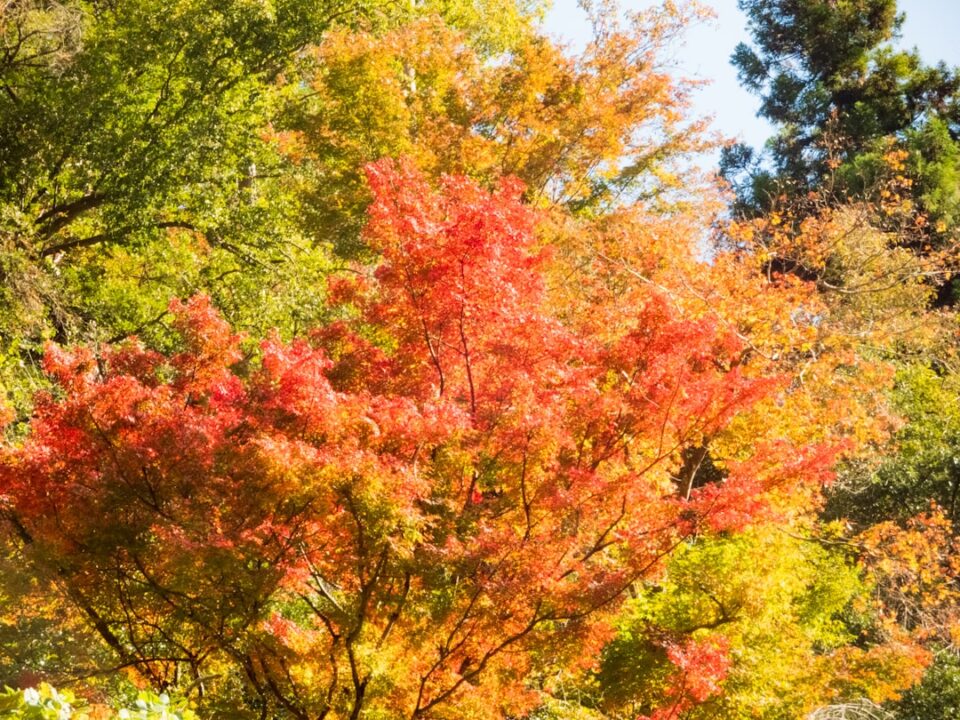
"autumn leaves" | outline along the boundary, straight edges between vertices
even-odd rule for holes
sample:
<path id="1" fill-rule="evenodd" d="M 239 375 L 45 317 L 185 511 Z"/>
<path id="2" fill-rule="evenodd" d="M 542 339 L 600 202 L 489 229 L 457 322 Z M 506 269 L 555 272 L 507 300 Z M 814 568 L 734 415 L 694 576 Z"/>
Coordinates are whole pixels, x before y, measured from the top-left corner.
<path id="1" fill-rule="evenodd" d="M 839 490 L 824 509 L 823 487 L 875 466 L 910 402 L 890 402 L 896 358 L 944 348 L 947 312 L 928 313 L 937 279 L 952 272 L 950 246 L 912 242 L 923 214 L 909 203 L 908 167 L 891 154 L 886 196 L 839 203 L 829 195 L 788 196 L 735 222 L 719 217 L 720 195 L 684 168 L 689 154 L 707 146 L 703 124 L 686 114 L 686 87 L 666 73 L 661 56 L 700 9 L 670 4 L 617 22 L 614 8 L 595 10 L 596 41 L 577 57 L 538 33 L 532 8 L 518 5 L 487 23 L 472 3 L 352 9 L 347 22 L 293 1 L 271 11 L 241 3 L 219 10 L 185 0 L 131 8 L 76 2 L 92 38 L 65 67 L 0 66 L 17 81 L 0 105 L 7 128 L 81 98 L 111 117 L 65 124 L 74 140 L 6 146 L 4 258 L 11 279 L 0 363 L 10 402 L 0 464 L 3 534 L 4 682 L 35 672 L 59 684 L 76 681 L 94 706 L 135 686 L 172 690 L 204 717 L 317 718 L 797 718 L 838 700 L 887 702 L 919 680 L 934 648 L 953 642 L 956 596 L 950 520 L 934 509 L 913 520 L 873 517 L 858 527 L 828 520 L 857 517 Z M 184 25 L 206 11 L 216 16 L 197 36 Z M 51 18 L 39 7 L 16 20 L 42 25 Z"/>

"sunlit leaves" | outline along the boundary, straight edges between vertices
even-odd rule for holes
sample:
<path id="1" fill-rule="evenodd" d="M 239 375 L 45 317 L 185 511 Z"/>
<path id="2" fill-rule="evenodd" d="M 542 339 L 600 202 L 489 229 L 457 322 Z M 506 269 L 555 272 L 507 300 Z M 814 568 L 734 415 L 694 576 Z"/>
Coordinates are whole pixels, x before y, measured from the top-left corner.
<path id="1" fill-rule="evenodd" d="M 280 714 L 394 707 L 423 717 L 470 710 L 489 715 L 533 709 L 550 694 L 528 686 L 530 673 L 588 664 L 613 632 L 613 615 L 631 584 L 656 575 L 677 544 L 701 531 L 735 531 L 764 516 L 773 495 L 826 480 L 834 450 L 782 441 L 753 456 L 747 444 L 729 441 L 737 457 L 714 456 L 726 473 L 703 484 L 676 475 L 694 451 L 784 384 L 779 376 L 740 370 L 743 341 L 714 317 L 688 315 L 658 289 L 641 282 L 620 324 L 591 332 L 555 313 L 545 282 L 552 259 L 535 238 L 537 214 L 520 200 L 522 186 L 507 180 L 492 194 L 463 177 L 448 177 L 437 190 L 410 166 L 385 161 L 368 169 L 374 200 L 365 239 L 383 258 L 372 275 L 359 268 L 332 290 L 340 320 L 290 344 L 269 336 L 253 358 L 241 351 L 241 340 L 202 297 L 171 305 L 179 348 L 164 356 L 131 341 L 104 350 L 49 348 L 45 365 L 59 389 L 39 402 L 28 438 L 4 451 L 2 491 L 23 532 L 24 551 L 38 571 L 56 575 L 111 649 L 154 683 L 170 682 L 182 670 L 202 675 L 210 663 L 243 680 L 258 706 Z M 699 702 L 718 691 L 727 668 L 723 644 L 676 643 L 675 702 Z M 716 668 L 695 683 L 681 678 L 696 666 Z"/>

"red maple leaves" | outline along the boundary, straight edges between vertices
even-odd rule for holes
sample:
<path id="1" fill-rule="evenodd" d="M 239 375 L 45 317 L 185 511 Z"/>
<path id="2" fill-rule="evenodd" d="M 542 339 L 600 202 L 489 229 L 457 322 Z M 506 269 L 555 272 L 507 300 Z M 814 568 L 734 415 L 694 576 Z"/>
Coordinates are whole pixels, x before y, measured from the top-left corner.
<path id="1" fill-rule="evenodd" d="M 567 325 L 545 292 L 550 253 L 538 245 L 535 213 L 520 201 L 521 187 L 509 181 L 490 194 L 465 178 L 449 178 L 438 192 L 402 163 L 381 162 L 368 170 L 375 197 L 366 237 L 383 257 L 373 274 L 333 282 L 331 297 L 340 319 L 290 344 L 270 336 L 252 357 L 240 351 L 242 342 L 202 296 L 171 306 L 183 350 L 166 358 L 131 341 L 102 352 L 49 348 L 46 367 L 60 389 L 41 399 L 26 441 L 2 451 L 0 493 L 37 562 L 57 576 L 117 654 L 163 683 L 184 663 L 199 674 L 207 662 L 237 666 L 252 693 L 295 717 L 381 705 L 415 717 L 434 716 L 451 701 L 488 715 L 531 707 L 540 692 L 530 678 L 549 667 L 580 664 L 609 637 L 611 613 L 630 585 L 650 575 L 670 550 L 698 531 L 737 529 L 763 510 L 770 487 L 822 480 L 831 454 L 780 446 L 775 457 L 795 463 L 784 470 L 767 458 L 743 458 L 727 464 L 726 479 L 702 485 L 676 476 L 689 452 L 723 431 L 735 415 L 783 386 L 779 377 L 752 377 L 740 368 L 741 342 L 718 322 L 686 318 L 652 286 L 622 326 L 593 335 Z M 713 694 L 724 673 L 723 647 L 693 645 L 673 650 L 678 670 L 701 679 L 683 689 L 685 703 Z"/>

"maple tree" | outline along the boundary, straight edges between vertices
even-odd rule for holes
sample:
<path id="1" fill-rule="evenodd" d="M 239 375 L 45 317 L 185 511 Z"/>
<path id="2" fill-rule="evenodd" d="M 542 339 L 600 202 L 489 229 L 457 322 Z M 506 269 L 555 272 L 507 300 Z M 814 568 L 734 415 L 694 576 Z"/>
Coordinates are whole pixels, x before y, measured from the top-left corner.
<path id="1" fill-rule="evenodd" d="M 695 84 L 675 77 L 666 61 L 682 29 L 707 13 L 691 2 L 626 13 L 605 2 L 588 8 L 593 40 L 576 54 L 541 33 L 538 2 L 451 0 L 401 3 L 108 2 L 2 3 L 0 11 L 0 274 L 0 380 L 8 397 L 0 472 L 0 683 L 33 690 L 0 694 L 0 714 L 105 717 L 143 692 L 139 712 L 237 718 L 759 718 L 830 717 L 860 711 L 914 718 L 950 707 L 957 678 L 956 451 L 956 345 L 950 279 L 956 271 L 952 73 L 876 47 L 897 24 L 894 2 L 744 2 L 754 25 L 789 29 L 739 53 L 741 69 L 780 72 L 769 86 L 752 74 L 769 116 L 795 123 L 774 148 L 776 180 L 803 179 L 764 194 L 768 176 L 754 172 L 737 199 L 751 217 L 723 218 L 726 199 L 685 163 L 714 143 L 687 103 Z M 916 128 L 900 121 L 918 96 L 929 114 Z M 76 689 L 77 703 L 42 682 Z M 184 697 L 173 706 L 147 688 Z"/>
<path id="2" fill-rule="evenodd" d="M 491 194 L 465 178 L 448 177 L 437 192 L 411 167 L 383 161 L 368 170 L 375 198 L 366 235 L 383 257 L 373 274 L 339 277 L 330 292 L 341 318 L 314 331 L 310 341 L 267 338 L 253 357 L 203 296 L 174 306 L 182 349 L 166 357 L 131 341 L 98 353 L 49 347 L 44 364 L 60 389 L 40 399 L 26 438 L 4 450 L 1 492 L 30 566 L 56 579 L 64 594 L 86 617 L 117 657 L 155 685 L 192 681 L 213 688 L 221 671 L 244 686 L 242 705 L 282 717 L 353 716 L 370 707 L 423 718 L 527 712 L 550 693 L 549 670 L 588 664 L 610 635 L 615 612 L 631 585 L 655 574 L 672 550 L 696 534 L 734 531 L 763 514 L 770 494 L 827 480 L 836 448 L 780 442 L 757 450 L 739 442 L 713 461 L 725 467 L 724 480 L 678 490 L 674 476 L 686 453 L 784 385 L 784 378 L 741 371 L 742 341 L 715 319 L 689 318 L 648 284 L 622 322 L 599 333 L 576 332 L 551 311 L 543 281 L 551 253 L 536 246 L 534 211 L 520 202 L 521 185 L 507 180 Z M 716 688 L 680 681 L 698 665 L 724 667 L 723 646 L 677 645 L 677 690 L 688 704 L 703 700 Z"/>

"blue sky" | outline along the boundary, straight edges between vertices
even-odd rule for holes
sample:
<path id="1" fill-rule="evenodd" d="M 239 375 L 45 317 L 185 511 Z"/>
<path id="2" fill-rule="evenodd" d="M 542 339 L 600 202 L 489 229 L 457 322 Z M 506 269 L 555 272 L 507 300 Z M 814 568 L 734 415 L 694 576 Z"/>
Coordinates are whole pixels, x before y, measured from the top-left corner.
<path id="1" fill-rule="evenodd" d="M 697 94 L 695 107 L 698 114 L 713 116 L 714 126 L 726 136 L 737 137 L 757 147 L 771 134 L 769 126 L 755 115 L 758 105 L 757 100 L 738 85 L 735 71 L 729 63 L 729 57 L 737 44 L 747 39 L 744 15 L 738 10 L 736 0 L 703 0 L 705 4 L 714 8 L 717 18 L 711 23 L 691 29 L 683 46 L 675 52 L 680 74 L 712 81 Z M 926 61 L 932 63 L 943 60 L 952 65 L 960 65 L 960 0 L 901 0 L 899 7 L 906 15 L 900 46 L 917 47 Z M 589 28 L 576 0 L 554 0 L 554 5 L 546 20 L 545 27 L 548 32 L 567 41 L 574 47 L 582 47 L 588 38 Z M 625 8 L 636 9 L 656 4 L 651 0 L 621 0 Z"/>

